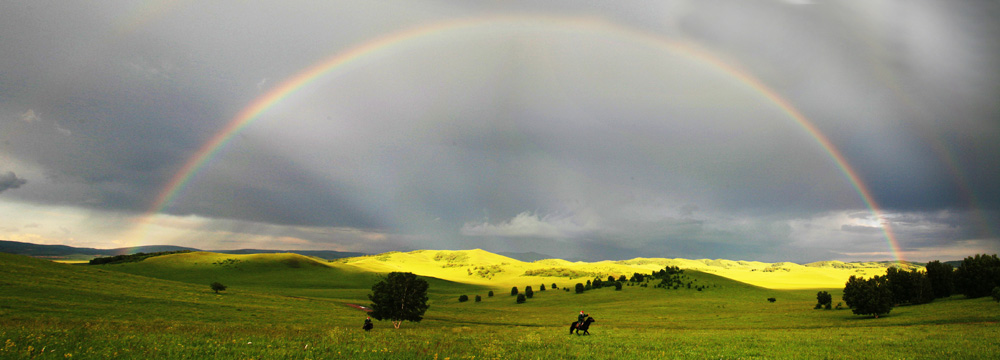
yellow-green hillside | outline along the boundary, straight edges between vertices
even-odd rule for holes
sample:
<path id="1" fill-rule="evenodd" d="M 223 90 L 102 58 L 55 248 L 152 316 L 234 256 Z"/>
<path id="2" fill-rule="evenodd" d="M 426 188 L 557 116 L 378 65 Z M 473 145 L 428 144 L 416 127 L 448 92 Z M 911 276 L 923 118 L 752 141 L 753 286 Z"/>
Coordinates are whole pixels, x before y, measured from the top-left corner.
<path id="1" fill-rule="evenodd" d="M 852 274 L 867 277 L 884 274 L 888 263 L 847 263 L 832 261 L 802 265 L 788 262 L 768 263 L 753 261 L 671 259 L 661 258 L 639 258 L 621 261 L 574 262 L 558 259 L 549 259 L 532 262 L 524 262 L 477 249 L 460 251 L 440 250 L 422 250 L 410 252 L 392 252 L 377 255 L 337 260 L 339 263 L 374 272 L 405 271 L 452 281 L 489 286 L 528 284 L 536 283 L 569 285 L 591 279 L 624 276 L 629 277 L 634 273 L 649 273 L 670 266 L 710 273 L 753 285 L 775 289 L 841 288 Z"/>

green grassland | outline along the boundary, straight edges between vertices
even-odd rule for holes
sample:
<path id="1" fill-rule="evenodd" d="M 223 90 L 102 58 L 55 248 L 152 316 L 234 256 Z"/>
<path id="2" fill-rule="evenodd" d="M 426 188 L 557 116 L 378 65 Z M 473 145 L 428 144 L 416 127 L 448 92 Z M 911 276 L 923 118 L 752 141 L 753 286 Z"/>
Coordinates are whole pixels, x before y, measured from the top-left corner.
<path id="1" fill-rule="evenodd" d="M 482 251 L 424 251 L 327 261 L 293 254 L 240 255 L 192 253 L 161 256 L 134 263 L 95 266 L 71 265 L 0 253 L 0 359 L 41 358 L 387 359 L 441 359 L 742 358 L 996 358 L 1000 352 L 1000 305 L 990 299 L 966 299 L 958 295 L 925 305 L 898 307 L 878 320 L 854 315 L 848 310 L 813 310 L 818 290 L 830 291 L 837 303 L 848 275 L 884 272 L 884 265 L 831 263 L 801 265 L 786 263 L 771 264 L 722 260 L 641 259 L 619 262 L 582 263 L 551 259 L 527 263 Z M 368 334 L 360 329 L 365 313 L 346 304 L 367 305 L 371 285 L 388 271 L 411 271 L 429 281 L 429 309 L 421 323 L 404 323 L 400 330 L 382 321 Z M 562 290 L 599 274 L 603 277 L 645 273 L 675 265 L 685 269 L 685 281 L 694 284 L 692 289 L 682 286 L 675 290 L 640 286 L 595 289 L 579 294 Z M 568 326 L 581 309 L 596 317 L 589 336 L 568 335 Z M 533 287 L 535 297 L 516 305 L 509 288 Z M 218 295 L 207 284 L 217 281 L 230 287 Z M 482 296 L 482 301 L 457 302 L 459 295 Z"/>

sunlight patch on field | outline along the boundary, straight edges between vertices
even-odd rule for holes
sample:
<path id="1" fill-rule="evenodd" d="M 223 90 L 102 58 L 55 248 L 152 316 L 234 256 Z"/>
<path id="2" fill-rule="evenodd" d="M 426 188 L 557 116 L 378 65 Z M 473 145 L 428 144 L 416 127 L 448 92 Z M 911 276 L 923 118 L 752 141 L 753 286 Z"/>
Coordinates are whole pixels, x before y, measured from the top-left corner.
<path id="1" fill-rule="evenodd" d="M 469 284 L 497 286 L 504 285 L 518 286 L 527 283 L 551 284 L 556 283 L 564 287 L 596 278 L 606 279 L 609 275 L 617 279 L 623 274 L 627 279 L 634 273 L 646 274 L 670 266 L 706 272 L 749 284 L 772 289 L 842 288 L 851 275 L 868 277 L 884 274 L 889 263 L 845 263 L 837 261 L 818 262 L 804 265 L 787 262 L 769 263 L 745 261 L 698 259 L 639 258 L 621 261 L 574 262 L 558 259 L 547 259 L 528 263 L 477 249 L 456 251 L 444 250 L 420 250 L 406 253 L 396 252 L 338 260 L 342 263 L 368 271 L 378 272 L 407 271 L 420 275 Z"/>

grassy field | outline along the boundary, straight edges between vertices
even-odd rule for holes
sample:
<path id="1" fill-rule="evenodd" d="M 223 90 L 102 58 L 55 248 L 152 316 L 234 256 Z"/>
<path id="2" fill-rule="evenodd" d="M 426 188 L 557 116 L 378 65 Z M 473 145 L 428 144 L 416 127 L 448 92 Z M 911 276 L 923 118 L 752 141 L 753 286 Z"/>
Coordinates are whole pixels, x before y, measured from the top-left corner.
<path id="1" fill-rule="evenodd" d="M 405 358 L 442 359 L 740 358 L 996 358 L 1000 353 L 1000 305 L 990 299 L 968 299 L 958 296 L 924 305 L 894 308 L 889 315 L 874 319 L 854 315 L 848 310 L 813 310 L 818 290 L 827 290 L 838 303 L 843 284 L 806 289 L 808 279 L 827 279 L 858 272 L 858 268 L 837 264 L 812 266 L 691 260 L 705 265 L 687 267 L 685 280 L 704 290 L 625 286 L 620 292 L 607 287 L 579 294 L 551 288 L 552 283 L 568 288 L 587 279 L 547 275 L 585 273 L 619 275 L 658 270 L 673 259 L 647 259 L 628 262 L 571 263 L 555 259 L 526 263 L 480 251 L 415 251 L 328 262 L 292 254 L 234 255 L 203 253 L 177 254 L 127 264 L 94 266 L 70 265 L 0 253 L 0 359 L 65 358 L 365 359 Z M 369 334 L 360 330 L 365 314 L 347 304 L 366 304 L 370 288 L 382 272 L 401 270 L 418 273 L 430 282 L 430 307 L 421 323 L 404 323 L 400 330 L 380 321 Z M 596 317 L 589 336 L 568 335 L 568 326 L 581 309 Z M 524 304 L 516 304 L 509 290 L 515 285 L 521 292 L 529 284 L 535 295 Z M 217 295 L 207 285 L 216 280 L 230 287 Z M 482 295 L 483 302 L 457 302 L 462 295 Z M 741 276 L 757 277 L 752 283 L 734 281 Z M 523 276 L 530 269 L 547 276 Z M 876 271 L 876 264 L 860 270 Z"/>

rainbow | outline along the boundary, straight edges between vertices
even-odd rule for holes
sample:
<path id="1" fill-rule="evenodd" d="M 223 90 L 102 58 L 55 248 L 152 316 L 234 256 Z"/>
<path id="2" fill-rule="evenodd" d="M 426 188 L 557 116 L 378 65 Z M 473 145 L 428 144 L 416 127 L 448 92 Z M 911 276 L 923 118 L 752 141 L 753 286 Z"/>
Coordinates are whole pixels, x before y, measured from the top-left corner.
<path id="1" fill-rule="evenodd" d="M 520 27 L 540 24 L 564 30 L 589 30 L 608 31 L 660 47 L 710 66 L 747 86 L 773 103 L 805 130 L 825 151 L 848 180 L 875 218 L 879 220 L 893 257 L 898 261 L 904 261 L 899 245 L 889 223 L 884 220 L 881 210 L 871 193 L 840 151 L 810 120 L 776 92 L 747 72 L 697 47 L 667 38 L 660 35 L 593 18 L 578 18 L 546 16 L 523 16 L 499 16 L 468 18 L 435 23 L 393 33 L 353 47 L 320 61 L 289 78 L 256 99 L 228 122 L 225 126 L 199 148 L 165 185 L 142 218 L 149 219 L 166 209 L 197 173 L 209 161 L 238 133 L 270 108 L 322 77 L 400 45 L 421 39 L 467 29 L 490 26 L 513 26 Z"/>

